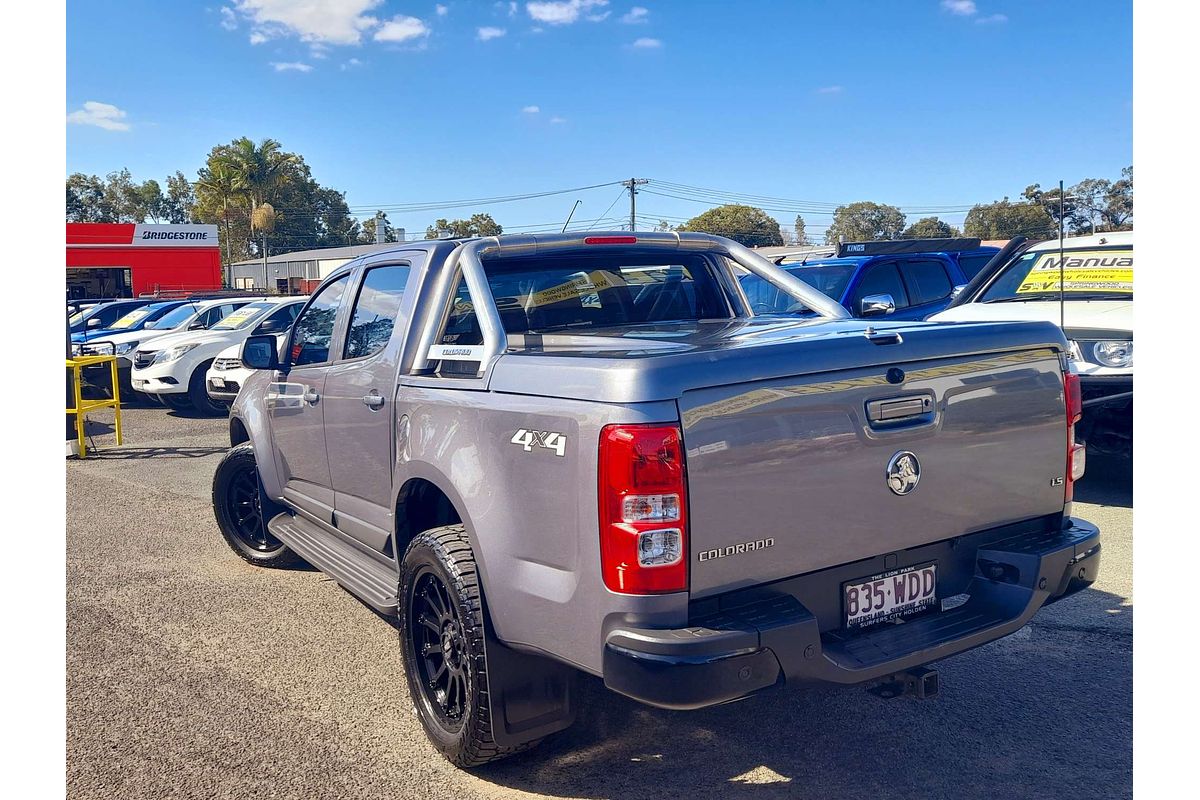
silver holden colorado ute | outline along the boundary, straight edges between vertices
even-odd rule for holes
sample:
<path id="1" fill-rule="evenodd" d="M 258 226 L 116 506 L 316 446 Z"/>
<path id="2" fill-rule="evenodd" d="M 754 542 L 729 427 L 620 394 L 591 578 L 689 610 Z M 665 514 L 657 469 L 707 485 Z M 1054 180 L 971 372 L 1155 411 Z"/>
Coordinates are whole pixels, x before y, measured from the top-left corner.
<path id="1" fill-rule="evenodd" d="M 1081 408 L 1064 335 L 1050 322 L 948 323 L 852 320 L 841 306 L 749 250 L 722 237 L 689 233 L 591 233 L 406 243 L 356 259 L 324 279 L 279 347 L 274 336 L 248 338 L 241 359 L 254 370 L 231 409 L 231 447 L 213 478 L 218 526 L 233 549 L 250 563 L 272 566 L 307 560 L 383 615 L 398 614 L 403 664 L 414 707 L 432 743 L 458 766 L 474 766 L 511 754 L 572 723 L 579 670 L 600 677 L 610 689 L 656 707 L 691 709 L 737 700 L 774 687 L 873 682 L 933 694 L 937 675 L 927 664 L 1013 633 L 1045 605 L 1095 581 L 1100 553 L 1098 529 L 1070 515 L 1073 485 L 1083 472 L 1083 452 L 1072 433 Z M 748 271 L 796 299 L 786 313 L 755 315 L 737 280 Z"/>

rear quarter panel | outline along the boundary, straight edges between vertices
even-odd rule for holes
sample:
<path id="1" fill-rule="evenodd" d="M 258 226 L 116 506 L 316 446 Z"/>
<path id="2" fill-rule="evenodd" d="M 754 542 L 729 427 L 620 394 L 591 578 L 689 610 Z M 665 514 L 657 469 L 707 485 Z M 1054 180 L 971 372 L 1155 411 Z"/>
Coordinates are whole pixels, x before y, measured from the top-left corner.
<path id="1" fill-rule="evenodd" d="M 622 405 L 508 394 L 402 385 L 397 396 L 398 430 L 396 477 L 397 494 L 406 481 L 422 477 L 443 488 L 463 518 L 481 571 L 489 613 L 499 638 L 518 648 L 547 653 L 599 675 L 605 630 L 618 620 L 663 626 L 686 624 L 688 595 L 629 596 L 609 593 L 600 576 L 597 507 L 597 457 L 600 429 L 610 423 L 677 423 L 676 404 L 669 402 Z M 512 442 L 519 431 L 554 432 L 566 437 L 561 457 L 552 448 Z"/>

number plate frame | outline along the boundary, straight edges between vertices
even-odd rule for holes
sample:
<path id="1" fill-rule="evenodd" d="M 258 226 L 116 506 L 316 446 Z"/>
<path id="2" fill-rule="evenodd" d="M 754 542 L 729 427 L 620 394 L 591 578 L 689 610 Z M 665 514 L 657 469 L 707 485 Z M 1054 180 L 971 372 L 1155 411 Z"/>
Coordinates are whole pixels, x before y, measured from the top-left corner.
<path id="1" fill-rule="evenodd" d="M 843 582 L 841 586 L 843 623 L 846 631 L 857 631 L 900 618 L 906 618 L 937 608 L 937 561 L 932 561 L 904 567 L 873 576 Z M 859 611 L 852 617 L 850 611 L 850 589 L 857 589 L 861 594 L 863 585 L 873 584 L 878 581 L 885 584 L 879 588 L 885 598 L 882 605 L 874 607 L 875 594 L 872 590 L 872 608 L 868 614 Z M 916 600 L 906 600 L 899 604 L 895 602 L 896 579 L 900 579 L 906 595 L 915 588 L 921 593 Z M 926 569 L 931 577 L 932 584 L 926 595 Z M 904 577 L 916 574 L 920 583 L 914 584 L 912 578 Z"/>

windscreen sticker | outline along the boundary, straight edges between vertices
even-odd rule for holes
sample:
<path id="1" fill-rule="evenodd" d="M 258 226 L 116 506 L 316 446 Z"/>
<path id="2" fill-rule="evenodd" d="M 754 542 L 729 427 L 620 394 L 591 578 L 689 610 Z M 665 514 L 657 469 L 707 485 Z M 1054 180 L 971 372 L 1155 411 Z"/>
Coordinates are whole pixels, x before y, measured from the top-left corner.
<path id="1" fill-rule="evenodd" d="M 263 309 L 260 308 L 253 308 L 245 306 L 232 312 L 221 320 L 220 327 L 226 329 L 239 327 L 245 321 Z"/>
<path id="2" fill-rule="evenodd" d="M 143 308 L 132 311 L 119 319 L 110 326 L 113 329 L 124 329 L 132 326 L 142 319 L 149 315 L 150 310 Z"/>
<path id="3" fill-rule="evenodd" d="M 1133 250 L 1108 251 L 1079 251 L 1066 253 L 1061 268 L 1065 292 L 1108 292 L 1133 294 Z M 1058 252 L 1051 252 L 1043 255 L 1036 261 L 1026 277 L 1016 291 L 1017 295 L 1059 291 L 1060 267 Z"/>

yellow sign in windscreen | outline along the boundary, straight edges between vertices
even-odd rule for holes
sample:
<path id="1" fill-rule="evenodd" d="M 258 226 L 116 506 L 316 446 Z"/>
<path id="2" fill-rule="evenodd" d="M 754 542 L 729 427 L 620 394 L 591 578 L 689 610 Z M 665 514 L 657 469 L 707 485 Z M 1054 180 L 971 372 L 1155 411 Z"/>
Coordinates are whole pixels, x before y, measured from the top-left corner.
<path id="1" fill-rule="evenodd" d="M 1063 288 L 1065 292 L 1107 292 L 1133 294 L 1133 250 L 1072 251 L 1065 253 L 1062 268 Z M 1060 261 L 1058 252 L 1042 254 L 1034 263 L 1028 274 L 1016 291 L 1017 295 L 1059 291 Z"/>

